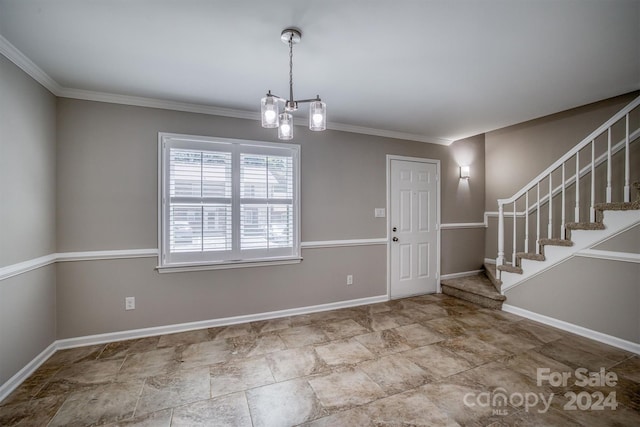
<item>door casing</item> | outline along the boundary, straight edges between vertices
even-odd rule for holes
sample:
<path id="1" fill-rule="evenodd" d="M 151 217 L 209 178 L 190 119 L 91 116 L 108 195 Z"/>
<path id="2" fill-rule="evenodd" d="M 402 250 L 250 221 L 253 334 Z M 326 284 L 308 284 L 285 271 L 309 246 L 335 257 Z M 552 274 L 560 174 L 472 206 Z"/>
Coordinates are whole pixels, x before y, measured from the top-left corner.
<path id="1" fill-rule="evenodd" d="M 437 192 L 436 199 L 436 221 L 437 235 L 436 278 L 437 276 L 436 284 L 437 288 L 436 293 L 441 293 L 440 273 L 441 255 L 441 174 L 440 160 L 434 159 L 392 155 L 386 155 L 386 202 L 387 222 L 386 227 L 387 249 L 387 298 L 391 300 L 391 247 L 392 243 L 391 238 L 391 160 L 397 160 L 436 164 L 436 170 L 437 180 L 436 187 Z"/>

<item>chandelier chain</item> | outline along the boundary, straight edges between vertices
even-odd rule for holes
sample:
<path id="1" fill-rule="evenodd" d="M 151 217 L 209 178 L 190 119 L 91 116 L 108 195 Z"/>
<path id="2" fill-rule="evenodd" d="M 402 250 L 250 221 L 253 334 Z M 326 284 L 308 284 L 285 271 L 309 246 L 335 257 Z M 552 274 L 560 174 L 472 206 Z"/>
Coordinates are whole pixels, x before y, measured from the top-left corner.
<path id="1" fill-rule="evenodd" d="M 290 86 L 290 100 L 293 105 L 294 100 L 293 93 L 293 75 L 292 71 L 293 65 L 293 33 L 290 37 L 289 42 L 289 64 L 290 72 L 289 70 Z"/>

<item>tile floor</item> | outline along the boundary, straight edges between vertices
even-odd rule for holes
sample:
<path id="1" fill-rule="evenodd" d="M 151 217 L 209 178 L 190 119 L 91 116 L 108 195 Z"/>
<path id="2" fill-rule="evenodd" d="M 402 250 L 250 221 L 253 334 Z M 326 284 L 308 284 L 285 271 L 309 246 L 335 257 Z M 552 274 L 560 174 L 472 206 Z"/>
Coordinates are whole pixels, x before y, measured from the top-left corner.
<path id="1" fill-rule="evenodd" d="M 640 426 L 640 357 L 630 353 L 502 312 L 489 310 L 445 295 L 428 295 L 359 307 L 58 351 L 0 405 L 0 425 L 43 426 L 291 426 L 295 425 L 316 426 L 516 426 Z M 581 384 L 575 372 L 578 367 L 594 372 L 604 369 L 617 375 L 616 384 Z M 537 385 L 537 368 L 547 368 L 551 379 L 566 372 L 571 375 L 564 384 L 545 380 Z"/>

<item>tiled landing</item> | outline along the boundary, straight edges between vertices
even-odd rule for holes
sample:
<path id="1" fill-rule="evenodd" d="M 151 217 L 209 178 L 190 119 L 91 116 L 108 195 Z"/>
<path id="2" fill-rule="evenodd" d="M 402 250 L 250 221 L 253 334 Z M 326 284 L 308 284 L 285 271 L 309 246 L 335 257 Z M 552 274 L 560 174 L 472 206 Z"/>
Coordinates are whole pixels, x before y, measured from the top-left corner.
<path id="1" fill-rule="evenodd" d="M 0 426 L 257 426 L 454 426 L 458 425 L 529 426 L 640 426 L 640 357 L 503 312 L 486 309 L 446 295 L 430 295 L 359 307 L 60 351 L 56 353 L 0 405 Z M 567 385 L 536 384 L 536 368 L 548 368 L 550 372 L 575 372 L 576 367 L 596 371 L 603 368 L 618 375 L 617 386 L 576 386 L 574 377 Z M 616 410 L 567 410 L 571 392 L 591 395 L 616 393 Z M 526 410 L 516 397 L 542 393 L 546 400 L 553 393 L 549 408 L 540 403 Z M 496 396 L 501 393 L 513 398 L 502 406 L 485 406 L 482 396 Z"/>

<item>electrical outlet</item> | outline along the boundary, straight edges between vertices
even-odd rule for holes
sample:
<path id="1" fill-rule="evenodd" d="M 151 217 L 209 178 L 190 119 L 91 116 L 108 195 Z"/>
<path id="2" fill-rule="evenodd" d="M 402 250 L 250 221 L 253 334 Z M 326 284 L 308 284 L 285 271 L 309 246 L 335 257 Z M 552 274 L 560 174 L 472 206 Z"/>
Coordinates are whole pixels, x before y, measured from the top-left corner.
<path id="1" fill-rule="evenodd" d="M 125 300 L 125 310 L 134 310 L 135 308 L 135 297 L 126 297 Z"/>
<path id="2" fill-rule="evenodd" d="M 353 283 L 353 275 L 347 275 L 347 285 L 352 285 Z"/>

